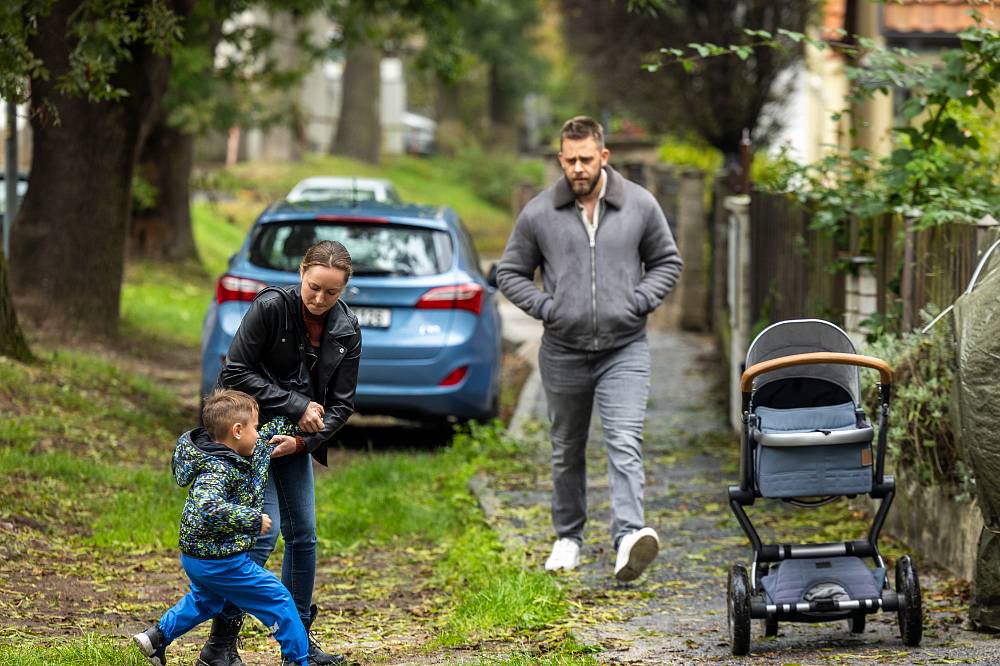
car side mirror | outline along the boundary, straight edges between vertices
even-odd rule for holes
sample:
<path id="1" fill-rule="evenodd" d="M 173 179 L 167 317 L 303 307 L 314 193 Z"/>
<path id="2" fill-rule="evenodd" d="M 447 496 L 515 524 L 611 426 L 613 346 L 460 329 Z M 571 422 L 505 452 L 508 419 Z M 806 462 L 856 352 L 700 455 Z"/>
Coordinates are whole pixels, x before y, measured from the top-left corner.
<path id="1" fill-rule="evenodd" d="M 494 288 L 498 288 L 497 275 L 498 268 L 498 264 L 495 262 L 490 265 L 487 276 L 487 282 L 490 286 Z"/>

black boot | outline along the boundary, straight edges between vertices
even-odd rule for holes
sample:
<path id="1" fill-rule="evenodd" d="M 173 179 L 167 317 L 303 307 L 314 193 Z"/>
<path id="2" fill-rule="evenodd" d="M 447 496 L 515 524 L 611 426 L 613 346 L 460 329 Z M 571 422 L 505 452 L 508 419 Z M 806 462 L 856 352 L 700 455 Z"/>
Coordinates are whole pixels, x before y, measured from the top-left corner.
<path id="1" fill-rule="evenodd" d="M 213 619 L 211 629 L 211 635 L 203 648 L 195 665 L 199 666 L 245 666 L 237 650 L 237 643 L 240 629 L 246 616 L 242 614 L 231 620 L 226 620 L 219 616 Z"/>
<path id="2" fill-rule="evenodd" d="M 311 633 L 311 627 L 318 613 L 318 607 L 314 604 L 310 608 L 310 614 L 308 618 L 303 619 L 309 642 L 309 660 L 310 666 L 314 664 L 321 665 L 347 666 L 349 663 L 346 657 L 340 654 L 328 654 L 321 648 Z"/>

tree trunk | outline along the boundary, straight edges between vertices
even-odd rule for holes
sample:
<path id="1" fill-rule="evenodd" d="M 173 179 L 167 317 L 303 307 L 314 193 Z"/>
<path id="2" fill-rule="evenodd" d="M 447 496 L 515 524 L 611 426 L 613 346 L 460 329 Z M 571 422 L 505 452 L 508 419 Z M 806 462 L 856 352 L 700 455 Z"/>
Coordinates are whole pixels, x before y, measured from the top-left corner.
<path id="1" fill-rule="evenodd" d="M 437 122 L 435 140 L 436 149 L 444 155 L 456 155 L 468 142 L 468 130 L 463 118 L 462 93 L 462 85 L 457 82 L 449 82 L 438 77 L 436 89 L 435 114 Z"/>
<path id="2" fill-rule="evenodd" d="M 193 162 L 194 134 L 178 129 L 169 122 L 169 102 L 165 102 L 158 113 L 150 131 L 142 145 L 139 160 L 139 174 L 156 189 L 156 199 L 153 205 L 133 211 L 129 229 L 128 257 L 183 263 L 198 258 L 191 224 L 190 199 L 190 181 Z M 214 54 L 222 36 L 222 21 L 211 10 L 189 13 L 184 27 L 185 45 L 181 48 L 197 53 Z M 185 86 L 185 77 L 214 77 L 212 64 L 199 71 L 189 71 L 185 68 L 173 69 L 170 87 L 175 90 Z"/>
<path id="3" fill-rule="evenodd" d="M 367 42 L 357 42 L 348 47 L 342 81 L 342 103 L 332 152 L 375 164 L 379 162 L 381 142 L 380 107 L 380 69 L 381 51 Z"/>
<path id="4" fill-rule="evenodd" d="M 61 94 L 54 86 L 68 65 L 67 21 L 83 0 L 60 0 L 53 5 L 51 13 L 39 21 L 38 31 L 31 41 L 32 51 L 47 65 L 49 77 L 31 79 L 33 147 L 29 188 L 12 230 L 11 287 L 22 315 L 63 334 L 86 333 L 110 336 L 116 334 L 119 318 L 119 303 L 131 194 L 131 183 L 139 146 L 157 112 L 167 81 L 168 61 L 141 44 L 131 47 L 131 61 L 120 61 L 112 85 L 128 92 L 128 96 L 116 102 L 92 103 L 83 98 Z"/>
<path id="5" fill-rule="evenodd" d="M 493 147 L 514 151 L 518 149 L 518 138 L 516 128 L 514 124 L 513 101 L 508 90 L 503 85 L 502 73 L 496 64 L 491 64 L 488 71 L 489 91 L 489 106 L 492 140 Z"/>
<path id="6" fill-rule="evenodd" d="M 139 174 L 157 189 L 154 205 L 133 212 L 129 236 L 129 257 L 183 263 L 197 258 L 191 222 L 190 207 L 190 180 L 193 150 L 193 136 L 169 125 L 163 112 L 143 145 L 139 167 Z"/>
<path id="7" fill-rule="evenodd" d="M 440 124 L 453 122 L 461 124 L 463 120 L 462 111 L 462 90 L 459 82 L 451 82 L 438 78 L 436 87 L 435 116 L 436 121 Z"/>
<path id="8" fill-rule="evenodd" d="M 8 274 L 6 260 L 1 250 L 0 252 L 0 355 L 24 362 L 32 361 L 33 357 L 19 324 L 8 286 Z"/>

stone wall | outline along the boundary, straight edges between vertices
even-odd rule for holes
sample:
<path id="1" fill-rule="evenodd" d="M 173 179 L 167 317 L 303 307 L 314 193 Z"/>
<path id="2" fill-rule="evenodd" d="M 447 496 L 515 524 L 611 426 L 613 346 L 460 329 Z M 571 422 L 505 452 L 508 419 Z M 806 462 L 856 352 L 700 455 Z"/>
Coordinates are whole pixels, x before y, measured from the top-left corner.
<path id="1" fill-rule="evenodd" d="M 897 493 L 883 530 L 906 543 L 918 566 L 922 563 L 933 563 L 966 580 L 973 580 L 979 536 L 984 524 L 980 510 L 975 502 L 958 502 L 953 499 L 953 492 L 934 486 L 928 486 L 906 475 L 905 471 L 896 474 Z M 872 502 L 869 508 L 872 516 L 877 506 Z"/>

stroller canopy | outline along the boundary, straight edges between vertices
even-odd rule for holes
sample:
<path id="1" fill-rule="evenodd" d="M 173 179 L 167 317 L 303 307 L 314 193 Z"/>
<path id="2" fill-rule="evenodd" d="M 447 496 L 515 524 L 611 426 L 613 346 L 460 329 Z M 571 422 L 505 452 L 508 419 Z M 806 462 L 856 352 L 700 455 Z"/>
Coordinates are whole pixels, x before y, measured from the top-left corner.
<path id="1" fill-rule="evenodd" d="M 760 333 L 749 347 L 746 358 L 746 367 L 765 361 L 792 355 L 815 352 L 857 353 L 848 335 L 839 327 L 829 322 L 816 319 L 784 320 L 773 324 Z M 754 379 L 754 391 L 774 381 L 790 378 L 809 378 L 825 380 L 835 384 L 848 392 L 856 404 L 860 404 L 860 383 L 858 367 L 849 365 L 815 364 L 780 369 L 760 375 Z"/>

